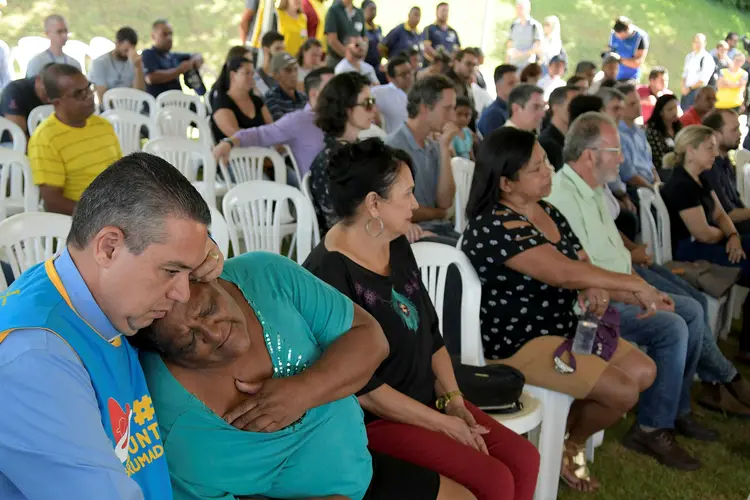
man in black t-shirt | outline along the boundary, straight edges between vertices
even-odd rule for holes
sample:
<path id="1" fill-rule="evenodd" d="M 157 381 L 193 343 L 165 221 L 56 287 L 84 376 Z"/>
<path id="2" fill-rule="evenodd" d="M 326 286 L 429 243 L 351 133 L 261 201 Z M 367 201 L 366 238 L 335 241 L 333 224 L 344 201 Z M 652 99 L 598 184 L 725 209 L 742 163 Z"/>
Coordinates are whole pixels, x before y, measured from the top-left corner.
<path id="1" fill-rule="evenodd" d="M 24 132 L 28 138 L 27 120 L 29 115 L 33 109 L 46 103 L 47 99 L 42 79 L 44 68 L 36 77 L 28 79 L 24 78 L 9 83 L 4 89 L 0 98 L 0 115 L 18 125 Z M 6 132 L 0 139 L 0 143 L 11 142 L 10 134 Z"/>

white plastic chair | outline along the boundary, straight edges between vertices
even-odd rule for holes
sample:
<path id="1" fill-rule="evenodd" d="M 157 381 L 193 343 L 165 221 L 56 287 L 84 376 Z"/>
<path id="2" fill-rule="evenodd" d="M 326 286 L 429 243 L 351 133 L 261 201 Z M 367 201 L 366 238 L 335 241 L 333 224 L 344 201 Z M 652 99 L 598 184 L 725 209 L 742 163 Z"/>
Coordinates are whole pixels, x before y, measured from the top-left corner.
<path id="1" fill-rule="evenodd" d="M 19 277 L 23 272 L 33 266 L 57 255 L 64 249 L 66 239 L 71 227 L 71 217 L 66 215 L 50 213 L 37 212 L 18 214 L 0 222 L 0 252 L 8 262 L 11 268 L 14 279 Z M 3 275 L 0 271 L 0 292 L 8 287 Z"/>
<path id="2" fill-rule="evenodd" d="M 216 163 L 211 150 L 200 143 L 189 139 L 177 137 L 161 137 L 149 141 L 143 146 L 143 151 L 160 157 L 168 162 L 180 171 L 200 192 L 210 207 L 216 207 L 215 185 L 216 175 Z M 203 181 L 196 180 L 199 165 L 203 165 Z"/>
<path id="3" fill-rule="evenodd" d="M 115 49 L 115 43 L 107 38 L 99 36 L 96 36 L 91 39 L 89 43 L 89 50 L 88 55 L 92 60 L 110 52 Z"/>
<path id="4" fill-rule="evenodd" d="M 34 36 L 26 36 L 18 40 L 17 44 L 11 51 L 11 61 L 17 63 L 19 70 L 17 74 L 19 78 L 25 77 L 29 61 L 36 55 L 48 49 L 50 45 L 50 41 L 46 37 Z"/>
<path id="5" fill-rule="evenodd" d="M 227 225 L 225 219 L 216 207 L 209 205 L 211 216 L 211 224 L 209 228 L 209 232 L 212 238 L 216 243 L 226 260 L 229 256 L 228 254 L 229 250 L 229 235 Z"/>
<path id="6" fill-rule="evenodd" d="M 288 145 L 284 145 L 285 154 L 290 160 L 292 164 L 297 180 L 297 185 L 301 187 L 302 183 L 302 176 L 298 164 L 294 155 L 291 149 Z"/>
<path id="7" fill-rule="evenodd" d="M 89 55 L 90 49 L 89 45 L 85 42 L 72 39 L 67 41 L 62 50 L 64 54 L 76 60 L 80 64 L 82 73 L 85 75 L 87 74 L 87 64 L 86 57 Z"/>
<path id="8" fill-rule="evenodd" d="M 311 190 L 311 174 L 309 171 L 303 178 L 301 184 L 301 188 L 302 192 L 308 199 L 313 204 L 313 200 Z M 321 240 L 320 233 L 317 217 L 313 216 L 313 246 L 317 246 Z"/>
<path id="9" fill-rule="evenodd" d="M 280 255 L 283 237 L 283 209 L 290 200 L 294 205 L 297 216 L 296 229 L 296 261 L 302 264 L 310 253 L 313 234 L 313 226 L 314 212 L 312 204 L 300 191 L 290 186 L 270 181 L 248 181 L 231 188 L 222 201 L 232 246 L 236 255 L 251 251 L 269 251 Z M 295 246 L 290 247 L 290 256 Z"/>
<path id="10" fill-rule="evenodd" d="M 359 132 L 358 137 L 359 140 L 363 140 L 374 137 L 376 138 L 385 139 L 387 136 L 386 132 L 381 128 L 374 124 L 371 124 L 370 128 Z"/>
<path id="11" fill-rule="evenodd" d="M 279 153 L 273 148 L 253 147 L 236 147 L 231 150 L 228 163 L 221 162 L 220 167 L 222 174 L 225 178 L 230 188 L 247 181 L 264 180 L 264 163 L 266 159 L 272 160 L 274 177 L 275 182 L 282 184 L 286 184 L 286 166 L 283 159 Z"/>
<path id="12" fill-rule="evenodd" d="M 167 108 L 176 108 L 194 112 L 201 118 L 205 118 L 207 114 L 206 108 L 199 96 L 187 94 L 179 90 L 171 90 L 161 93 L 156 99 L 158 109 Z M 190 108 L 192 104 L 194 110 Z"/>
<path id="13" fill-rule="evenodd" d="M 30 137 L 38 126 L 43 121 L 52 114 L 54 113 L 54 105 L 41 105 L 33 109 L 30 113 L 27 120 L 27 126 Z"/>
<path id="14" fill-rule="evenodd" d="M 158 128 L 159 136 L 177 137 L 191 139 L 193 138 L 193 131 L 197 128 L 200 140 L 208 149 L 213 147 L 211 130 L 206 121 L 195 113 L 187 109 L 175 108 L 157 108 L 156 121 Z"/>
<path id="15" fill-rule="evenodd" d="M 0 137 L 2 137 L 6 131 L 11 135 L 12 143 L 13 144 L 12 149 L 17 152 L 25 154 L 27 142 L 25 133 L 18 125 L 10 120 L 0 116 Z"/>
<path id="16" fill-rule="evenodd" d="M 475 163 L 471 160 L 460 157 L 455 157 L 450 161 L 455 183 L 455 196 L 454 200 L 455 212 L 455 231 L 462 234 L 466 225 L 466 208 L 470 194 L 471 186 L 475 168 Z"/>
<path id="17" fill-rule="evenodd" d="M 736 177 L 737 189 L 743 202 L 747 204 L 747 202 L 750 198 L 750 151 L 743 148 L 736 151 L 735 159 L 736 171 L 735 173 Z"/>
<path id="18" fill-rule="evenodd" d="M 0 221 L 11 215 L 23 212 L 34 212 L 39 210 L 39 189 L 33 182 L 31 168 L 28 158 L 23 154 L 7 148 L 0 148 Z"/>
<path id="19" fill-rule="evenodd" d="M 102 103 L 105 110 L 124 110 L 140 114 L 146 104 L 150 118 L 155 119 L 157 111 L 156 99 L 146 92 L 136 89 L 123 87 L 110 89 L 105 92 L 102 97 Z"/>
<path id="20" fill-rule="evenodd" d="M 112 124 L 119 141 L 123 155 L 127 155 L 141 150 L 141 133 L 143 126 L 147 130 L 149 138 L 155 138 L 157 134 L 157 128 L 155 122 L 144 115 L 137 113 L 120 109 L 110 110 L 104 112 L 101 116 L 106 119 Z"/>

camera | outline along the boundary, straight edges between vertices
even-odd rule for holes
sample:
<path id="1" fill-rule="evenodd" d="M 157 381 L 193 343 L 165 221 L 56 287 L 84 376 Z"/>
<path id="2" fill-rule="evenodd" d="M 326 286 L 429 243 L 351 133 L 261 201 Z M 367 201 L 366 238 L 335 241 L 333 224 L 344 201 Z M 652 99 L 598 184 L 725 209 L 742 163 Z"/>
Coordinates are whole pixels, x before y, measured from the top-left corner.
<path id="1" fill-rule="evenodd" d="M 741 37 L 741 40 L 745 49 L 746 52 L 750 52 L 750 37 L 749 39 L 747 35 L 745 35 Z"/>

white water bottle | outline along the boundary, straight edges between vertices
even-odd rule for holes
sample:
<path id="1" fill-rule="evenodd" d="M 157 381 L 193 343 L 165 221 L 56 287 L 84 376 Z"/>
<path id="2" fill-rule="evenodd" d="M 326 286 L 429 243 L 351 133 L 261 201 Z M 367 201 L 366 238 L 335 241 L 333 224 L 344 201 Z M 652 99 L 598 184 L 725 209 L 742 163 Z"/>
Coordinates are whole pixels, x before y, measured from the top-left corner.
<path id="1" fill-rule="evenodd" d="M 572 352 L 575 354 L 591 354 L 598 325 L 598 319 L 592 312 L 584 312 L 579 318 L 575 335 L 573 341 Z"/>

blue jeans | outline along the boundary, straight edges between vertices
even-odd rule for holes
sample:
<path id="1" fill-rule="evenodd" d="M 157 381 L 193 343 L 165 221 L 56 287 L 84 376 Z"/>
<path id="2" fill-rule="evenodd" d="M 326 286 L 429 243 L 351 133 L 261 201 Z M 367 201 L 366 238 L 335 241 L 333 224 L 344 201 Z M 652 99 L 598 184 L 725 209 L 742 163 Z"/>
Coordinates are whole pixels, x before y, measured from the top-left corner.
<path id="1" fill-rule="evenodd" d="M 699 89 L 691 89 L 688 94 L 681 97 L 680 104 L 682 110 L 686 111 L 693 105 L 697 95 Z"/>
<path id="2" fill-rule="evenodd" d="M 737 371 L 733 364 L 725 357 L 714 340 L 707 317 L 707 297 L 693 287 L 689 283 L 662 266 L 654 265 L 648 268 L 633 266 L 637 273 L 647 282 L 659 290 L 666 293 L 691 297 L 699 302 L 704 312 L 704 323 L 701 352 L 696 372 L 701 380 L 705 382 L 718 383 L 730 382 L 736 376 Z"/>
<path id="3" fill-rule="evenodd" d="M 699 303 L 690 297 L 669 294 L 675 303 L 675 313 L 660 311 L 648 318 L 640 319 L 636 318 L 643 310 L 638 306 L 621 303 L 612 304 L 621 314 L 621 335 L 624 339 L 647 349 L 648 354 L 656 364 L 657 375 L 654 384 L 642 394 L 639 402 L 638 423 L 642 426 L 664 429 L 673 429 L 676 417 L 690 413 L 690 390 L 700 355 L 703 332 L 706 328 L 703 311 Z"/>

